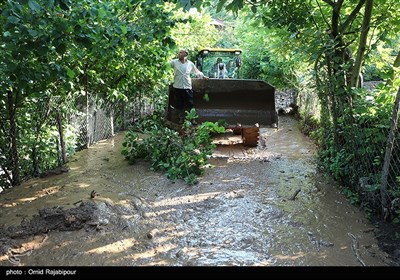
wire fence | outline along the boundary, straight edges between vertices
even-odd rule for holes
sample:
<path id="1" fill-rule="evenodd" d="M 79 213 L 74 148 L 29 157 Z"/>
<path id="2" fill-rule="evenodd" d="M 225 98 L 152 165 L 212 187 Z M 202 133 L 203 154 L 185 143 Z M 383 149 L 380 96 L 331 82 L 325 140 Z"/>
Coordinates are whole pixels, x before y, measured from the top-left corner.
<path id="1" fill-rule="evenodd" d="M 360 124 L 356 124 L 352 126 L 344 126 L 347 128 L 339 134 L 336 152 L 340 155 L 336 157 L 337 162 L 331 161 L 331 172 L 337 172 L 336 177 L 339 177 L 344 186 L 351 190 L 350 194 L 358 194 L 350 199 L 358 203 L 368 211 L 376 211 L 382 214 L 385 219 L 399 219 L 400 215 L 400 134 L 398 131 L 397 126 L 399 115 L 400 98 L 397 98 L 393 105 L 393 113 L 392 118 L 382 125 Z M 316 95 L 309 91 L 300 93 L 297 99 L 300 107 L 306 115 L 314 115 L 319 113 L 318 99 Z M 372 92 L 377 85 L 376 81 L 375 83 L 366 83 L 365 87 Z M 334 170 L 335 166 L 342 167 Z M 344 161 L 348 164 L 343 167 Z"/>
<path id="2" fill-rule="evenodd" d="M 76 150 L 81 150 L 88 147 L 101 140 L 106 139 L 114 135 L 113 112 L 108 106 L 104 108 L 97 106 L 93 97 L 91 99 L 86 110 L 76 113 L 70 117 L 69 121 L 73 128 L 77 131 L 76 146 Z"/>
<path id="3" fill-rule="evenodd" d="M 96 143 L 101 140 L 107 139 L 113 136 L 117 132 L 127 129 L 129 126 L 133 125 L 136 120 L 144 115 L 151 113 L 154 109 L 151 103 L 141 100 L 137 102 L 124 103 L 122 102 L 111 102 L 100 105 L 96 104 L 96 99 L 94 96 L 89 98 L 87 103 L 87 107 L 83 110 L 70 116 L 69 121 L 70 123 L 77 133 L 76 148 L 77 151 L 84 149 Z"/>
<path id="4" fill-rule="evenodd" d="M 45 119 L 38 111 L 44 108 L 50 108 L 48 101 L 40 105 L 36 111 L 38 120 L 37 123 L 43 123 L 41 130 L 44 137 L 37 137 L 37 141 L 32 141 L 26 146 L 26 139 L 33 139 L 35 129 L 21 129 L 17 142 L 19 158 L 19 174 L 22 180 L 41 175 L 46 173 L 46 171 L 59 167 L 64 164 L 63 158 L 76 152 L 89 147 L 99 141 L 112 137 L 115 133 L 126 129 L 142 116 L 151 113 L 154 109 L 151 100 L 145 99 L 140 96 L 128 102 L 105 102 L 99 103 L 95 95 L 88 95 L 84 98 L 80 97 L 74 100 L 64 101 L 63 106 L 64 112 L 68 112 L 61 121 L 64 134 L 69 134 L 64 136 L 65 148 L 63 152 L 62 145 L 61 136 L 57 127 L 57 120 L 53 118 L 49 118 Z M 10 136 L 2 135 L 0 151 L 0 194 L 4 189 L 12 187 L 13 173 L 14 168 L 11 159 L 11 145 L 6 143 Z M 30 124 L 21 116 L 18 120 L 21 127 L 29 128 Z M 52 97 L 52 102 L 57 103 L 62 102 L 56 97 Z M 33 147 L 37 147 L 37 153 L 32 153 Z"/>

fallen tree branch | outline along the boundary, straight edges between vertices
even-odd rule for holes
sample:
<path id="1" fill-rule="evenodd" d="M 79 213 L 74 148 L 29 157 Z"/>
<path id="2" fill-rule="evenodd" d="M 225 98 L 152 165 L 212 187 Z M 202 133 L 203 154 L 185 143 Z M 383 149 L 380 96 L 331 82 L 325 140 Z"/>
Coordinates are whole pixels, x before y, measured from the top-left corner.
<path id="1" fill-rule="evenodd" d="M 84 201 L 80 200 L 72 204 L 75 205 L 76 205 Z"/>
<path id="2" fill-rule="evenodd" d="M 362 266 L 366 266 L 365 262 L 362 259 L 359 252 L 359 243 L 357 239 L 352 233 L 348 233 L 348 234 L 352 239 L 352 248 L 353 252 L 355 255 L 357 259 L 361 264 Z"/>
<path id="3" fill-rule="evenodd" d="M 290 200 L 295 200 L 296 197 L 301 190 L 302 189 L 297 189 L 299 190 L 296 190 L 294 194 L 291 196 L 292 197 L 288 199 Z"/>

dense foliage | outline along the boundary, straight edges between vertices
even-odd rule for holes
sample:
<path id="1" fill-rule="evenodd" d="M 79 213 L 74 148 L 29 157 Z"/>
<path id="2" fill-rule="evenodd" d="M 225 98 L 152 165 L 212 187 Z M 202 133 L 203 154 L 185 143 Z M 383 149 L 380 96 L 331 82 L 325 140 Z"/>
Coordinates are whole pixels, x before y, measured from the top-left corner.
<path id="1" fill-rule="evenodd" d="M 226 1 L 220 0 L 219 5 L 228 5 L 232 11 L 244 14 L 243 23 L 240 29 L 244 38 L 242 45 L 246 48 L 243 58 L 246 72 L 250 77 L 264 79 L 279 87 L 295 87 L 298 91 L 297 101 L 302 111 L 303 123 L 308 125 L 309 132 L 320 145 L 320 164 L 348 188 L 345 193 L 359 195 L 363 204 L 367 208 L 371 207 L 387 216 L 388 212 L 396 213 L 400 211 L 393 204 L 399 196 L 400 187 L 398 181 L 399 164 L 398 157 L 400 153 L 398 146 L 394 146 L 391 150 L 392 160 L 385 158 L 389 133 L 393 108 L 398 105 L 395 98 L 400 85 L 398 71 L 400 65 L 398 44 L 399 36 L 399 11 L 400 5 L 398 1 L 361 0 L 357 1 L 302 1 L 298 0 L 282 1 Z M 365 80 L 381 80 L 383 84 L 373 91 L 359 88 L 361 73 Z M 383 171 L 385 161 L 391 166 L 387 176 Z M 384 176 L 389 179 L 384 183 Z"/>
<path id="2" fill-rule="evenodd" d="M 77 147 L 76 139 L 80 134 L 90 139 L 88 128 L 73 124 L 73 120 L 82 115 L 89 121 L 88 109 L 92 102 L 106 109 L 108 113 L 115 116 L 115 124 L 123 128 L 128 110 L 133 111 L 134 118 L 149 104 L 156 109 L 165 108 L 166 86 L 171 79 L 171 74 L 166 65 L 166 61 L 176 52 L 175 43 L 180 38 L 173 30 L 174 26 L 188 21 L 185 15 L 178 11 L 179 6 L 156 0 L 139 1 L 129 0 L 112 1 L 86 0 L 71 1 L 67 0 L 32 0 L 18 1 L 8 0 L 1 3 L 0 34 L 0 45 L 2 56 L 0 63 L 0 151 L 0 188 L 19 184 L 23 179 L 38 175 L 47 170 L 63 164 L 68 161 L 68 157 Z M 190 19 L 191 24 L 195 24 L 199 21 L 199 17 Z M 203 40 L 209 36 L 202 35 Z"/>

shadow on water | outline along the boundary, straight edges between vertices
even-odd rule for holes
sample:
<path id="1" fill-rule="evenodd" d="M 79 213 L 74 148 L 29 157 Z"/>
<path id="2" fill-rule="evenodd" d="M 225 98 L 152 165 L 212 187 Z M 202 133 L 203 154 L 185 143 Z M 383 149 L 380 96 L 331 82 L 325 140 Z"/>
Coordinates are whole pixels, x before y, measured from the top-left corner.
<path id="1" fill-rule="evenodd" d="M 124 135 L 120 134 L 79 153 L 70 160 L 70 172 L 41 179 L 34 179 L 4 193 L 0 198 L 1 207 L 0 222 L 4 229 L 31 221 L 41 208 L 69 210 L 83 205 L 92 211 L 79 230 L 62 230 L 45 228 L 34 235 L 11 239 L 2 238 L 0 265 L 19 265 L 84 266 L 140 266 L 157 265 L 180 266 L 294 266 L 326 266 L 393 265 L 388 256 L 379 249 L 374 234 L 374 228 L 360 211 L 348 203 L 332 180 L 317 171 L 313 158 L 315 149 L 309 140 L 300 133 L 293 119 L 282 117 L 279 129 L 261 129 L 262 141 L 258 148 L 244 148 L 239 145 L 229 147 L 219 146 L 210 160 L 214 167 L 206 170 L 198 185 L 188 186 L 180 181 L 173 183 L 162 174 L 152 172 L 148 163 L 140 162 L 130 167 L 120 154 Z M 60 217 L 71 224 L 78 219 L 83 219 L 77 211 Z M 49 216 L 44 215 L 37 223 L 45 221 Z M 91 198 L 92 191 L 98 194 Z"/>

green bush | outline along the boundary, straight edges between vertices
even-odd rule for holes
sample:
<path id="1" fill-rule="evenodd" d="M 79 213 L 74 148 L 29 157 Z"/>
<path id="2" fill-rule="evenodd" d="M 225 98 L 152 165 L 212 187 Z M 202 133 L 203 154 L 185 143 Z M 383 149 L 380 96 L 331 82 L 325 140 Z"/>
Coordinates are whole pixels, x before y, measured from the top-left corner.
<path id="1" fill-rule="evenodd" d="M 162 119 L 155 117 L 149 117 L 146 121 L 147 127 L 142 127 L 143 123 L 139 124 L 142 131 L 147 131 L 147 135 L 140 138 L 138 133 L 133 131 L 128 131 L 125 136 L 125 140 L 123 144 L 122 153 L 131 164 L 135 163 L 137 159 L 144 159 L 150 162 L 152 170 L 158 171 L 161 170 L 166 171 L 167 177 L 172 180 L 183 179 L 187 184 L 192 185 L 198 183 L 198 176 L 204 174 L 204 167 L 208 162 L 208 158 L 212 153 L 216 145 L 212 143 L 211 134 L 216 133 L 221 133 L 226 130 L 217 123 L 205 122 L 197 126 L 192 125 L 193 120 L 197 117 L 195 109 L 192 109 L 186 116 L 180 133 L 165 126 Z M 149 131 L 148 127 L 152 128 Z"/>

